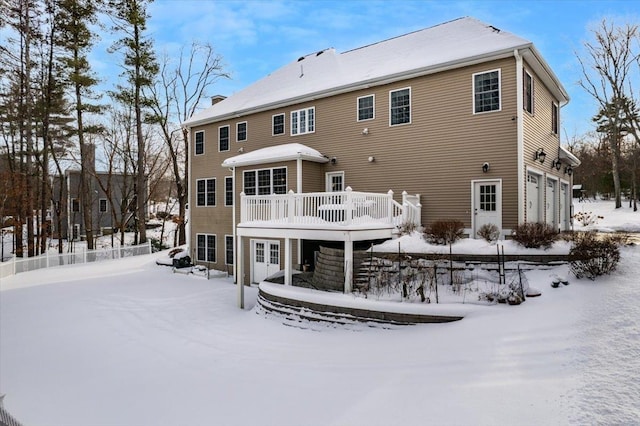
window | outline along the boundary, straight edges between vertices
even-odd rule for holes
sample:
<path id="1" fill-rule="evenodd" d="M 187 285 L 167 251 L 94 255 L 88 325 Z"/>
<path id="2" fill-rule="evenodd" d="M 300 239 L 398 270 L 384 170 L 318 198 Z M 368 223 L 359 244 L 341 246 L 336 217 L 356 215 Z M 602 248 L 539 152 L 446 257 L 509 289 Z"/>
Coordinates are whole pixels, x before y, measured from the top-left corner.
<path id="1" fill-rule="evenodd" d="M 315 130 L 315 107 L 310 107 L 312 108 L 303 109 L 291 112 L 291 135 L 296 135 L 309 133 L 313 133 Z"/>
<path id="2" fill-rule="evenodd" d="M 200 155 L 204 154 L 204 131 L 197 131 L 199 132 L 195 132 L 195 155 Z"/>
<path id="3" fill-rule="evenodd" d="M 331 172 L 326 174 L 326 192 L 340 192 L 344 190 L 344 172 Z"/>
<path id="4" fill-rule="evenodd" d="M 358 116 L 357 120 L 360 121 L 374 119 L 374 95 L 370 95 L 366 96 L 360 97 L 357 100 Z"/>
<path id="5" fill-rule="evenodd" d="M 234 264 L 233 260 L 234 254 L 234 237 L 229 235 L 225 235 L 225 264 L 229 265 L 233 265 Z"/>
<path id="6" fill-rule="evenodd" d="M 212 234 L 197 234 L 197 260 L 207 262 L 216 262 L 216 236 Z"/>
<path id="7" fill-rule="evenodd" d="M 552 102 L 552 131 L 554 134 L 558 134 L 559 120 L 559 109 L 558 105 L 554 102 Z"/>
<path id="8" fill-rule="evenodd" d="M 80 204 L 78 199 L 77 198 L 73 198 L 71 201 L 71 208 L 72 212 L 79 212 L 80 210 Z"/>
<path id="9" fill-rule="evenodd" d="M 285 115 L 283 114 L 277 114 L 279 115 L 273 115 L 272 117 L 272 121 L 273 125 L 272 127 L 273 131 L 273 135 L 277 135 L 284 134 L 285 132 Z"/>
<path id="10" fill-rule="evenodd" d="M 533 114 L 533 80 L 531 75 L 527 72 L 523 70 L 524 94 L 523 98 L 524 102 L 524 110 L 530 113 Z"/>
<path id="11" fill-rule="evenodd" d="M 196 206 L 215 206 L 215 178 L 210 178 L 208 179 L 198 179 L 196 182 Z"/>
<path id="12" fill-rule="evenodd" d="M 232 206 L 233 204 L 233 177 L 225 177 L 225 206 Z"/>
<path id="13" fill-rule="evenodd" d="M 219 151 L 221 152 L 230 150 L 229 145 L 229 126 L 221 126 L 223 127 L 219 127 Z"/>
<path id="14" fill-rule="evenodd" d="M 238 142 L 242 142 L 247 140 L 247 122 L 241 122 L 236 124 L 236 141 Z"/>
<path id="15" fill-rule="evenodd" d="M 497 185 L 493 184 L 486 185 L 480 185 L 480 210 L 485 211 L 497 211 L 497 206 L 496 191 Z"/>
<path id="16" fill-rule="evenodd" d="M 108 208 L 107 199 L 99 199 L 99 212 L 103 213 L 108 211 Z"/>
<path id="17" fill-rule="evenodd" d="M 287 190 L 287 172 L 286 168 L 277 168 L 273 169 L 266 169 L 247 171 L 244 172 L 244 186 L 243 190 L 246 195 L 254 195 L 285 194 Z"/>
<path id="18" fill-rule="evenodd" d="M 501 109 L 500 100 L 500 70 L 494 70 L 488 72 L 473 74 L 474 108 L 474 113 L 478 113 L 494 111 L 498 111 Z"/>
<path id="19" fill-rule="evenodd" d="M 390 125 L 406 124 L 411 122 L 411 116 L 410 105 L 411 101 L 410 96 L 410 88 L 403 89 L 390 92 Z"/>

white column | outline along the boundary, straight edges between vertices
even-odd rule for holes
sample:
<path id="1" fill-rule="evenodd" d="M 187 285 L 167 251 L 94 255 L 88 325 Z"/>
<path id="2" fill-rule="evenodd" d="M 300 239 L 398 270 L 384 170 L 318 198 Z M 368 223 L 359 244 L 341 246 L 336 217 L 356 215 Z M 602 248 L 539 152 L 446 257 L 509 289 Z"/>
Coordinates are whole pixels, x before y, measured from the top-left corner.
<path id="1" fill-rule="evenodd" d="M 243 240 L 241 236 L 237 236 L 237 242 L 236 271 L 237 299 L 238 307 L 244 310 L 244 291 L 243 268 L 243 263 L 244 259 L 243 252 Z"/>
<path id="2" fill-rule="evenodd" d="M 346 294 L 351 293 L 352 289 L 353 262 L 353 242 L 350 235 L 344 240 L 344 293 Z"/>
<path id="3" fill-rule="evenodd" d="M 289 238 L 285 238 L 285 265 L 284 286 L 292 286 L 292 240 Z"/>

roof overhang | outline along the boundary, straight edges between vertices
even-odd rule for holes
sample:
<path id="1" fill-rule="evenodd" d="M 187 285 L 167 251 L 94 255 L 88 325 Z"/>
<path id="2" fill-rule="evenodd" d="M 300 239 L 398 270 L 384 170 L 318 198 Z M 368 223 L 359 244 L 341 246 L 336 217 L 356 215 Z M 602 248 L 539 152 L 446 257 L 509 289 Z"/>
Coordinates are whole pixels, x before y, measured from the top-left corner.
<path id="1" fill-rule="evenodd" d="M 251 152 L 238 155 L 227 159 L 222 163 L 222 167 L 239 167 L 257 165 L 277 162 L 292 161 L 300 159 L 306 161 L 321 163 L 325 163 L 330 162 L 328 158 L 316 150 L 305 145 L 297 143 L 286 144 L 263 148 Z"/>
<path id="2" fill-rule="evenodd" d="M 561 146 L 560 145 L 559 154 L 559 158 L 569 163 L 570 166 L 575 167 L 579 166 L 581 163 L 581 161 L 569 151 L 565 148 Z"/>

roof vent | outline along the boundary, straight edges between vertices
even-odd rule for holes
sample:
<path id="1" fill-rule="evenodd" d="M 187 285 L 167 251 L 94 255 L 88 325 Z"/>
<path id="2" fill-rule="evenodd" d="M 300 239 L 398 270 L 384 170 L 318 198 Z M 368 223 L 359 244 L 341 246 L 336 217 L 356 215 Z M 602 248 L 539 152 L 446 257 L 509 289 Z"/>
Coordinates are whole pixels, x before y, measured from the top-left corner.
<path id="1" fill-rule="evenodd" d="M 305 59 L 304 55 L 303 57 L 302 55 L 297 61 L 299 62 Z"/>
<path id="2" fill-rule="evenodd" d="M 317 52 L 316 57 L 322 55 L 324 52 L 324 50 L 320 50 L 322 51 Z"/>
<path id="3" fill-rule="evenodd" d="M 491 25 L 489 25 L 489 29 L 490 27 L 494 32 L 499 33 L 502 31 L 498 28 Z"/>

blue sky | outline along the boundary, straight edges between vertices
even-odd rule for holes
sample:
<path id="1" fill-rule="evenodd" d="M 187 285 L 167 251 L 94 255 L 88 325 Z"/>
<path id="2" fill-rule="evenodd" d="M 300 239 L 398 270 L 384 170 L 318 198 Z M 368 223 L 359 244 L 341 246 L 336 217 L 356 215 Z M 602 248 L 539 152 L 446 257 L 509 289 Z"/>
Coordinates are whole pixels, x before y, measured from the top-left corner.
<path id="1" fill-rule="evenodd" d="M 464 16 L 471 16 L 532 41 L 555 72 L 571 96 L 571 103 L 562 109 L 563 138 L 581 134 L 592 129 L 591 118 L 596 113 L 596 106 L 576 83 L 581 75 L 574 52 L 582 50 L 582 43 L 591 37 L 590 28 L 606 17 L 621 23 L 629 22 L 640 23 L 640 1 L 575 1 L 571 0 L 541 1 L 433 1 L 413 0 L 393 1 L 347 0 L 338 1 L 328 0 L 306 1 L 300 0 L 264 1 L 198 0 L 156 0 L 149 9 L 151 16 L 149 27 L 159 51 L 174 52 L 182 45 L 189 45 L 193 39 L 211 43 L 219 54 L 223 56 L 227 71 L 231 73 L 232 79 L 217 83 L 211 94 L 230 95 L 303 55 L 330 47 L 340 52 L 431 26 Z"/>

